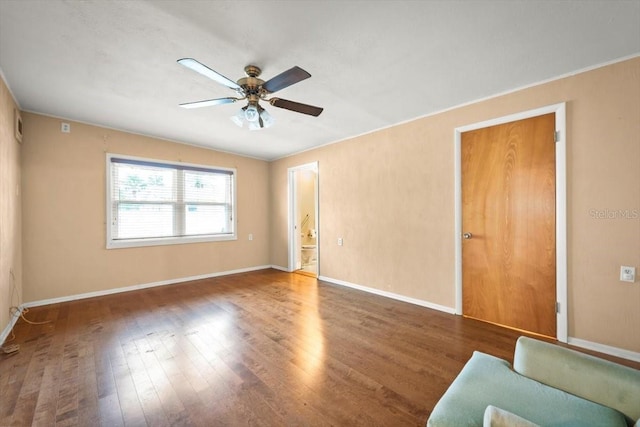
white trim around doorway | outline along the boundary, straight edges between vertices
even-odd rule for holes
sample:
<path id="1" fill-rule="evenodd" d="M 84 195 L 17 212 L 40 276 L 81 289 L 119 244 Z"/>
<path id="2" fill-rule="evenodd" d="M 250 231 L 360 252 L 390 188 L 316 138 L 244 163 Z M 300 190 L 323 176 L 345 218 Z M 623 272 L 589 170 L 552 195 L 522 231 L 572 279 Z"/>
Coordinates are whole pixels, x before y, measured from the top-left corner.
<path id="1" fill-rule="evenodd" d="M 294 177 L 295 172 L 305 170 L 310 170 L 316 172 L 315 191 L 315 212 L 317 236 L 316 241 L 317 276 L 320 276 L 320 227 L 319 204 L 319 163 L 316 161 L 305 164 L 288 168 L 288 227 L 288 272 L 292 272 L 296 270 L 296 264 L 295 249 L 296 245 L 294 229 L 295 221 L 295 209 L 296 199 Z"/>
<path id="2" fill-rule="evenodd" d="M 568 340 L 567 258 L 567 229 L 566 174 L 566 103 L 563 102 L 498 118 L 454 128 L 454 150 L 455 176 L 454 180 L 455 214 L 455 314 L 463 315 L 462 290 L 462 217 L 461 160 L 461 134 L 465 132 L 534 117 L 546 114 L 555 113 L 557 139 L 555 149 L 556 161 L 556 300 L 558 305 L 556 338 L 565 344 Z"/>

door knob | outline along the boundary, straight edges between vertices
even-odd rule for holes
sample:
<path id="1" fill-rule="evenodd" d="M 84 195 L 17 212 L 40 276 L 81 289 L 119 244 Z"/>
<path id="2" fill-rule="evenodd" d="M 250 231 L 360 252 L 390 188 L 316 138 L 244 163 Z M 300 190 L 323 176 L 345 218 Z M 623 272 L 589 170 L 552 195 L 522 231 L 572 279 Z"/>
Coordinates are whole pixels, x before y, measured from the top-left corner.
<path id="1" fill-rule="evenodd" d="M 472 238 L 472 233 L 467 232 L 463 234 L 463 238 L 468 240 Z"/>

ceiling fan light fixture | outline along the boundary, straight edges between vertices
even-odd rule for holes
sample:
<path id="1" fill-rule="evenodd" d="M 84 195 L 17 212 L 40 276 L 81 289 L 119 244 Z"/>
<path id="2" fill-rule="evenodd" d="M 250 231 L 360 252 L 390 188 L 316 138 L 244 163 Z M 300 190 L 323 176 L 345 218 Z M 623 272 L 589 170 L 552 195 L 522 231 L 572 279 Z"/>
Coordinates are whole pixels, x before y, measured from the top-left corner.
<path id="1" fill-rule="evenodd" d="M 242 108 L 234 115 L 229 118 L 239 127 L 243 128 L 246 123 L 249 130 L 258 130 L 271 127 L 275 122 L 274 118 L 263 108 L 259 105 L 255 106 L 249 105 Z M 251 121 L 246 117 L 254 113 L 247 114 L 247 110 L 252 108 L 255 109 L 255 119 Z"/>
<path id="2" fill-rule="evenodd" d="M 245 110 L 244 113 L 245 117 L 248 122 L 257 122 L 259 119 L 259 113 L 257 107 L 254 105 L 248 105 Z"/>
<path id="3" fill-rule="evenodd" d="M 248 124 L 249 130 L 258 130 L 268 128 L 274 124 L 274 120 L 272 117 L 265 109 L 258 105 L 257 107 L 259 115 L 258 121 L 250 122 Z"/>
<path id="4" fill-rule="evenodd" d="M 238 127 L 242 128 L 245 120 L 245 109 L 241 108 L 236 114 L 230 117 L 230 118 Z"/>
<path id="5" fill-rule="evenodd" d="M 263 109 L 261 109 L 260 114 L 260 118 L 262 119 L 263 123 L 263 128 L 267 128 L 271 127 L 274 123 L 275 121 L 274 119 L 267 110 Z"/>

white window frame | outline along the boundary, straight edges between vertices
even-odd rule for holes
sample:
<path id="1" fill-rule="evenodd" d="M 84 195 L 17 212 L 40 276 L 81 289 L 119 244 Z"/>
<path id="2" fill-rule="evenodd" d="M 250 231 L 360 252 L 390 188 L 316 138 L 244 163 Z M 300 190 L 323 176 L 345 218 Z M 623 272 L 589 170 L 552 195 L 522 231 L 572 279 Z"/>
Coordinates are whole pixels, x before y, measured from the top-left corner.
<path id="1" fill-rule="evenodd" d="M 107 153 L 106 160 L 106 248 L 110 249 L 179 244 L 206 242 L 225 241 L 237 240 L 237 199 L 236 194 L 237 170 L 232 168 L 177 162 Z M 161 165 L 203 169 L 214 171 L 217 170 L 231 172 L 232 202 L 232 216 L 231 225 L 232 229 L 231 233 L 206 235 L 165 237 L 147 238 L 121 239 L 112 239 L 112 229 L 114 218 L 114 203 L 112 199 L 112 158 L 123 159 L 142 162 L 156 163 Z M 177 212 L 178 216 L 182 216 L 182 212 Z"/>

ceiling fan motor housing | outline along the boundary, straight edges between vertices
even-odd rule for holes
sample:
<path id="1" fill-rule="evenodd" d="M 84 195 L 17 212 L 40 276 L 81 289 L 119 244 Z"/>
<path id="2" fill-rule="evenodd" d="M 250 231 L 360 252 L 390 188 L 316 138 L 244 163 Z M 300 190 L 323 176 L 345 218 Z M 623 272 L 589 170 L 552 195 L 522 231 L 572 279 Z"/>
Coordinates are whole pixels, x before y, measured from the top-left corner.
<path id="1" fill-rule="evenodd" d="M 237 81 L 238 85 L 241 86 L 250 104 L 257 104 L 258 100 L 265 97 L 268 92 L 263 88 L 264 80 L 257 78 L 261 73 L 261 69 L 254 65 L 248 65 L 243 69 L 248 76 L 242 78 Z"/>
<path id="2" fill-rule="evenodd" d="M 261 70 L 258 66 L 252 65 L 247 65 L 244 69 L 245 73 L 250 77 L 257 77 L 261 74 Z"/>

